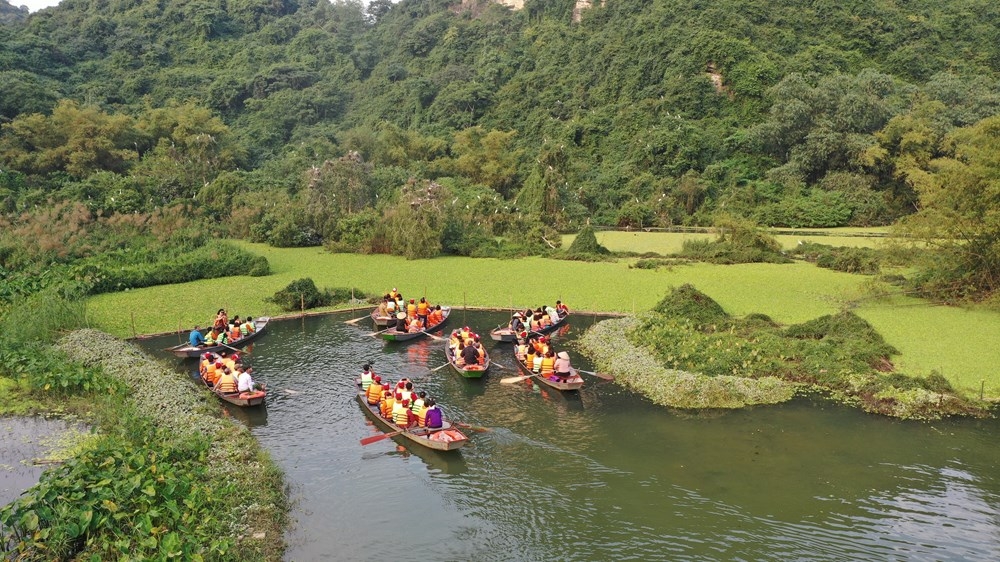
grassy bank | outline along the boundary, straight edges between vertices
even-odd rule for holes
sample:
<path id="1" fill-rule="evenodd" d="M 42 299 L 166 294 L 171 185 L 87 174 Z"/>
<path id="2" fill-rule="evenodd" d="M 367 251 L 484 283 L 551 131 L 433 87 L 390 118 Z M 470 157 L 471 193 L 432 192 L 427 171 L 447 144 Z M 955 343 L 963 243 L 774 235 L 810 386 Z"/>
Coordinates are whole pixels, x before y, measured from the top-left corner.
<path id="1" fill-rule="evenodd" d="M 513 260 L 446 258 L 413 261 L 382 255 L 329 254 L 318 248 L 280 249 L 240 242 L 243 247 L 268 258 L 273 274 L 265 277 L 231 277 L 96 296 L 88 301 L 88 323 L 125 338 L 137 334 L 189 329 L 196 323 L 205 324 L 219 307 L 225 307 L 232 313 L 257 315 L 278 313 L 276 306 L 264 300 L 295 279 L 310 277 L 321 287 L 351 286 L 376 294 L 396 285 L 406 296 L 428 296 L 432 301 L 453 305 L 519 307 L 562 300 L 575 310 L 633 313 L 650 309 L 670 288 L 690 283 L 712 298 L 735 317 L 760 312 L 783 324 L 799 323 L 855 305 L 854 312 L 870 322 L 901 353 L 892 360 L 909 375 L 926 376 L 937 370 L 960 391 L 1000 401 L 1000 375 L 991 366 L 1000 363 L 1000 348 L 990 342 L 1000 341 L 1000 314 L 934 306 L 926 302 L 907 298 L 867 299 L 871 278 L 822 269 L 806 263 L 719 266 L 699 263 L 651 270 L 629 268 L 630 261 L 588 263 L 532 258 Z"/>
<path id="2" fill-rule="evenodd" d="M 679 254 L 686 240 L 713 240 L 718 236 L 708 233 L 699 233 L 626 231 L 600 231 L 595 234 L 601 245 L 614 252 L 656 253 L 662 255 Z M 774 236 L 785 250 L 791 249 L 801 241 L 835 246 L 856 247 L 876 247 L 883 242 L 885 238 L 875 237 L 866 237 L 861 234 L 873 232 L 881 234 L 885 230 L 877 229 L 809 229 L 800 234 L 778 234 Z M 562 246 L 567 249 L 575 238 L 575 234 L 562 235 Z M 818 232 L 825 232 L 817 236 Z"/>
<path id="3" fill-rule="evenodd" d="M 0 546 L 5 541 L 17 559 L 137 559 L 280 560 L 287 509 L 281 473 L 243 425 L 219 417 L 215 398 L 191 384 L 181 375 L 143 355 L 137 348 L 98 331 L 80 330 L 62 338 L 57 348 L 88 371 L 115 382 L 109 387 L 125 394 L 123 399 L 117 393 L 106 398 L 109 402 L 95 410 L 100 435 L 66 463 L 45 473 L 38 484 L 0 512 Z"/>

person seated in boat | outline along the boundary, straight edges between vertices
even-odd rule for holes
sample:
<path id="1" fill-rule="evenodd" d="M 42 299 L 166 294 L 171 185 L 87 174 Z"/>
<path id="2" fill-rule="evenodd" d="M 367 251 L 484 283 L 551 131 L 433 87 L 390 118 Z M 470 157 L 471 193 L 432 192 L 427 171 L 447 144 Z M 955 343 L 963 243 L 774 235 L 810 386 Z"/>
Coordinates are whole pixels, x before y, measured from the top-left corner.
<path id="1" fill-rule="evenodd" d="M 549 326 L 549 318 L 541 306 L 535 310 L 535 315 L 539 329 L 543 329 Z"/>
<path id="2" fill-rule="evenodd" d="M 241 325 L 240 324 L 241 337 L 246 337 L 251 334 L 255 332 L 255 327 L 253 324 L 251 317 L 247 317 Z"/>
<path id="3" fill-rule="evenodd" d="M 461 357 L 465 366 L 477 365 L 479 362 L 479 352 L 475 345 L 465 345 L 461 352 Z"/>
<path id="4" fill-rule="evenodd" d="M 229 322 L 227 314 L 225 309 L 219 309 L 212 327 L 225 329 Z"/>
<path id="5" fill-rule="evenodd" d="M 565 351 L 560 351 L 557 356 L 553 366 L 554 376 L 561 382 L 565 382 L 572 375 L 572 371 L 569 354 Z"/>
<path id="6" fill-rule="evenodd" d="M 430 306 L 426 299 L 427 298 L 422 297 L 416 306 L 416 316 L 422 319 L 422 321 L 425 326 L 428 325 L 430 310 Z"/>
<path id="7" fill-rule="evenodd" d="M 443 427 L 443 419 L 442 412 L 436 407 L 436 401 L 432 398 L 428 398 L 426 401 L 426 407 L 424 411 L 424 425 L 428 428 L 439 428 Z"/>
<path id="8" fill-rule="evenodd" d="M 546 306 L 545 313 L 548 318 L 549 325 L 556 323 L 560 320 L 560 316 L 558 312 L 555 307 L 551 306 Z"/>
<path id="9" fill-rule="evenodd" d="M 407 332 L 407 318 L 405 312 L 400 311 L 396 313 L 396 323 L 394 328 L 396 332 Z"/>
<path id="10" fill-rule="evenodd" d="M 525 365 L 529 370 L 532 369 L 534 363 L 534 359 L 537 353 L 532 345 L 529 344 L 527 347 L 527 351 L 524 357 L 524 361 Z"/>
<path id="11" fill-rule="evenodd" d="M 381 381 L 381 377 L 378 375 L 373 375 L 372 382 L 369 386 L 366 393 L 366 399 L 369 405 L 377 405 L 380 401 L 382 396 L 383 388 Z"/>
<path id="12" fill-rule="evenodd" d="M 403 428 L 409 427 L 409 415 L 411 415 L 409 408 L 409 400 L 402 399 L 398 393 L 397 393 L 391 412 L 391 422 Z"/>
<path id="13" fill-rule="evenodd" d="M 205 345 L 205 339 L 203 335 L 200 331 L 200 328 L 197 324 L 190 333 L 189 336 L 189 345 L 192 347 L 200 347 Z"/>
<path id="14" fill-rule="evenodd" d="M 541 361 L 540 372 L 541 376 L 546 377 L 552 374 L 554 371 L 555 354 L 550 350 L 543 355 Z"/>
<path id="15" fill-rule="evenodd" d="M 535 373 L 541 373 L 541 367 L 544 356 L 540 351 L 533 356 L 533 362 L 531 366 L 531 370 Z"/>
<path id="16" fill-rule="evenodd" d="M 515 351 L 516 356 L 518 360 L 524 361 L 528 351 L 528 345 L 525 340 L 521 340 L 516 346 Z"/>
<path id="17" fill-rule="evenodd" d="M 408 333 L 417 333 L 423 331 L 425 327 L 421 318 L 415 316 L 413 317 L 408 317 L 408 321 L 407 330 Z"/>
<path id="18" fill-rule="evenodd" d="M 391 318 L 396 316 L 397 306 L 395 299 L 391 298 L 387 295 L 383 303 L 385 308 L 386 313 L 385 315 Z"/>
<path id="19" fill-rule="evenodd" d="M 545 336 L 537 338 L 535 346 L 537 352 L 543 356 L 549 352 L 551 347 L 549 342 L 549 338 Z"/>
<path id="20" fill-rule="evenodd" d="M 368 388 L 372 384 L 374 377 L 374 373 L 370 364 L 367 363 L 363 365 L 363 370 L 360 376 L 360 379 L 362 391 L 367 392 Z"/>
<path id="21" fill-rule="evenodd" d="M 420 391 L 416 396 L 413 401 L 411 405 L 411 410 L 418 419 L 418 426 L 419 424 L 419 413 L 424 409 L 426 401 L 426 396 L 427 396 L 425 391 Z"/>
<path id="22" fill-rule="evenodd" d="M 413 390 L 413 383 L 407 380 L 403 388 L 399 393 L 402 399 L 408 401 L 412 403 L 416 396 Z"/>
<path id="23" fill-rule="evenodd" d="M 253 392 L 255 384 L 248 368 L 241 364 L 237 364 L 237 388 L 238 392 Z"/>
<path id="24" fill-rule="evenodd" d="M 460 337 L 459 331 L 456 329 L 450 333 L 449 340 L 449 345 L 453 351 L 456 351 L 460 342 L 461 342 Z"/>
<path id="25" fill-rule="evenodd" d="M 239 325 L 235 320 L 231 323 L 229 332 L 227 335 L 228 341 L 234 341 L 238 340 L 242 338 L 242 333 L 240 329 Z"/>
<path id="26" fill-rule="evenodd" d="M 377 306 L 376 311 L 376 315 L 381 317 L 390 316 L 387 306 L 388 299 L 388 295 L 385 295 L 382 299 Z"/>
<path id="27" fill-rule="evenodd" d="M 397 312 L 405 312 L 406 308 L 406 302 L 401 294 L 397 294 L 395 300 L 396 308 Z"/>
<path id="28" fill-rule="evenodd" d="M 231 324 L 235 323 L 238 327 L 242 322 L 239 315 L 235 315 L 230 321 L 230 325 Z"/>
<path id="29" fill-rule="evenodd" d="M 238 388 L 238 383 L 236 378 L 228 367 L 224 367 L 221 375 L 213 387 L 216 390 L 223 393 L 236 393 Z"/>
<path id="30" fill-rule="evenodd" d="M 213 362 L 213 355 L 211 352 L 207 352 L 201 355 L 201 359 L 199 363 L 199 374 L 203 377 L 205 373 L 209 364 Z"/>
<path id="31" fill-rule="evenodd" d="M 569 312 L 568 308 L 561 300 L 557 300 L 555 308 L 560 318 L 564 318 Z"/>
<path id="32" fill-rule="evenodd" d="M 429 312 L 428 321 L 430 325 L 435 326 L 443 321 L 444 317 L 444 314 L 440 305 L 436 305 L 430 313 Z"/>
<path id="33" fill-rule="evenodd" d="M 481 365 L 485 363 L 486 352 L 482 345 L 480 338 L 477 334 L 473 339 L 474 343 L 473 344 L 477 351 L 478 355 L 478 363 Z"/>
<path id="34" fill-rule="evenodd" d="M 392 290 L 386 295 L 395 301 L 397 297 L 399 294 L 397 288 L 393 287 Z"/>
<path id="35" fill-rule="evenodd" d="M 407 303 L 406 308 L 407 318 L 415 318 L 416 316 L 417 307 L 415 303 L 414 299 L 410 299 L 408 305 Z"/>
<path id="36" fill-rule="evenodd" d="M 515 312 L 509 324 L 510 330 L 516 334 L 517 333 L 523 330 L 524 327 L 523 316 L 521 312 Z"/>
<path id="37" fill-rule="evenodd" d="M 384 388 L 390 385 L 383 385 L 384 390 L 382 399 L 380 403 L 380 411 L 383 418 L 391 419 L 392 409 L 395 403 L 395 395 L 390 389 Z"/>

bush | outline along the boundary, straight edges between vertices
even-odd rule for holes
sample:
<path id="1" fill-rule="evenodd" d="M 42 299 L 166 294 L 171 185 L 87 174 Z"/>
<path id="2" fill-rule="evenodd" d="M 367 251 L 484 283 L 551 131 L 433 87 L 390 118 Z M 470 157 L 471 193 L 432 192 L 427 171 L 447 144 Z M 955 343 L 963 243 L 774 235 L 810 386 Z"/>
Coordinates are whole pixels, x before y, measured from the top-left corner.
<path id="1" fill-rule="evenodd" d="M 800 244 L 790 252 L 794 255 L 800 256 L 805 260 L 815 262 L 817 266 L 842 272 L 874 275 L 880 272 L 882 259 L 879 251 L 871 248 L 834 247 L 817 243 L 809 242 Z"/>
<path id="2" fill-rule="evenodd" d="M 331 305 L 336 303 L 349 301 L 352 297 L 357 300 L 365 300 L 367 295 L 359 290 L 350 288 L 339 288 L 319 290 L 311 278 L 305 278 L 294 281 L 283 289 L 277 292 L 268 300 L 280 306 L 283 310 L 288 311 L 302 310 Z"/>
<path id="3" fill-rule="evenodd" d="M 717 302 L 698 290 L 691 284 L 685 284 L 669 291 L 661 301 L 654 306 L 652 310 L 666 318 L 686 319 L 699 326 L 726 323 L 730 317 Z"/>
<path id="4" fill-rule="evenodd" d="M 606 255 L 611 254 L 609 250 L 598 243 L 594 230 L 589 225 L 583 227 L 579 232 L 566 252 L 569 255 L 584 255 L 589 254 Z"/>
<path id="5" fill-rule="evenodd" d="M 719 230 L 719 237 L 713 241 L 696 239 L 686 240 L 679 255 L 686 258 L 710 263 L 723 264 L 750 263 L 791 263 L 790 259 L 782 253 L 780 245 L 775 238 L 763 232 L 752 223 L 731 217 L 722 217 L 716 221 L 716 226 Z"/>

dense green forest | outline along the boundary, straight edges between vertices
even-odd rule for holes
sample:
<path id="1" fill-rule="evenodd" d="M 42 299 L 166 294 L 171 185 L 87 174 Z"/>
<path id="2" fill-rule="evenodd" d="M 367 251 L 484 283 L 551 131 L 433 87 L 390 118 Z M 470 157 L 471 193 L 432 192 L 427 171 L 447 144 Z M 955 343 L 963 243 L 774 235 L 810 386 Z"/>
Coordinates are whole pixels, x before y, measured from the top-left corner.
<path id="1" fill-rule="evenodd" d="M 505 256 L 549 252 L 556 231 L 575 231 L 585 223 L 629 227 L 712 224 L 724 216 L 767 226 L 811 227 L 899 225 L 905 233 L 936 241 L 940 252 L 924 275 L 932 286 L 963 296 L 990 294 L 1000 279 L 998 175 L 1000 171 L 1000 5 L 990 0 L 629 0 L 605 0 L 574 16 L 575 0 L 527 0 L 522 10 L 476 0 L 335 1 L 310 0 L 64 0 L 61 5 L 0 26 L 0 228 L 0 269 L 13 271 L 39 271 L 123 248 L 134 237 L 167 247 L 183 241 L 194 251 L 222 235 L 286 246 L 323 244 L 336 251 L 389 252 L 416 258 L 437 255 Z"/>

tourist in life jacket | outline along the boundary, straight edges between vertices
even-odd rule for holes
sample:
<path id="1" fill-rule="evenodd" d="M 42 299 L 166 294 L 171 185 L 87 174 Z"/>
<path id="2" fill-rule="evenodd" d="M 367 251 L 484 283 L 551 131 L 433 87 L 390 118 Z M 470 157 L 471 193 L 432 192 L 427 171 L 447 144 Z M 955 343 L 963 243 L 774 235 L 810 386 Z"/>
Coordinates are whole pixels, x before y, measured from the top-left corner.
<path id="1" fill-rule="evenodd" d="M 241 337 L 245 337 L 254 332 L 254 328 L 252 322 L 252 318 L 249 317 L 240 325 Z"/>
<path id="2" fill-rule="evenodd" d="M 421 318 L 415 316 L 411 317 L 408 317 L 407 332 L 411 333 L 415 333 L 423 331 L 424 329 Z"/>
<path id="3" fill-rule="evenodd" d="M 375 405 L 379 403 L 382 393 L 381 377 L 377 375 L 374 375 L 366 393 L 366 399 L 369 405 Z"/>
<path id="4" fill-rule="evenodd" d="M 410 402 L 407 398 L 401 400 L 397 400 L 393 407 L 392 418 L 394 424 L 402 428 L 408 428 L 415 420 L 415 416 L 410 409 Z"/>
<path id="5" fill-rule="evenodd" d="M 396 301 L 393 299 L 389 298 L 384 302 L 386 312 L 386 316 L 395 317 L 397 308 Z"/>
<path id="6" fill-rule="evenodd" d="M 552 374 L 554 371 L 555 354 L 550 350 L 545 354 L 544 354 L 541 361 L 540 372 L 543 377 L 546 377 Z"/>
<path id="7" fill-rule="evenodd" d="M 199 374 L 204 378 L 208 365 L 213 362 L 213 355 L 211 352 L 207 352 L 202 355 L 201 361 L 199 363 Z"/>
<path id="8" fill-rule="evenodd" d="M 430 314 L 428 320 L 431 325 L 437 325 L 441 323 L 444 318 L 444 314 L 440 305 L 436 305 L 433 310 Z"/>
<path id="9" fill-rule="evenodd" d="M 213 388 L 222 393 L 235 393 L 238 389 L 238 383 L 232 372 L 228 367 L 224 367 L 222 374 L 216 383 Z"/>
<path id="10" fill-rule="evenodd" d="M 219 359 L 217 361 L 207 366 L 203 379 L 211 386 L 215 386 L 221 376 L 224 365 Z"/>
<path id="11" fill-rule="evenodd" d="M 384 418 L 391 419 L 392 411 L 395 404 L 395 394 L 390 390 L 386 388 L 386 392 L 384 392 L 380 410 Z"/>
<path id="12" fill-rule="evenodd" d="M 237 390 L 242 393 L 245 392 L 253 392 L 255 384 L 250 373 L 250 370 L 240 363 L 237 367 Z"/>
<path id="13" fill-rule="evenodd" d="M 562 318 L 569 314 L 569 308 L 560 300 L 556 300 L 556 310 L 560 318 Z"/>
<path id="14" fill-rule="evenodd" d="M 426 400 L 426 392 L 421 390 L 413 401 L 411 406 L 411 410 L 415 415 L 419 416 L 420 411 L 424 408 Z"/>
<path id="15" fill-rule="evenodd" d="M 230 329 L 227 337 L 229 341 L 235 341 L 241 338 L 242 334 L 239 326 L 235 321 L 230 325 Z"/>
<path id="16" fill-rule="evenodd" d="M 569 354 L 565 351 L 560 351 L 558 354 L 553 366 L 554 374 L 561 382 L 565 382 L 572 374 L 570 359 Z"/>
<path id="17" fill-rule="evenodd" d="M 527 347 L 527 350 L 524 359 L 525 366 L 530 370 L 533 366 L 536 352 L 533 346 L 529 344 Z"/>
<path id="18" fill-rule="evenodd" d="M 412 403 L 416 396 L 412 389 L 414 388 L 411 381 L 407 381 L 404 386 L 400 393 L 403 400 L 408 401 Z"/>
<path id="19" fill-rule="evenodd" d="M 426 402 L 426 408 L 424 412 L 424 425 L 428 428 L 439 428 L 443 426 L 443 419 L 441 411 L 437 408 L 435 400 L 432 398 L 428 398 Z"/>
<path id="20" fill-rule="evenodd" d="M 417 307 L 415 303 L 414 299 L 410 299 L 408 304 L 406 306 L 406 311 L 408 318 L 416 318 L 416 313 Z"/>
<path id="21" fill-rule="evenodd" d="M 541 373 L 541 367 L 544 357 L 542 353 L 538 351 L 533 358 L 533 362 L 531 368 L 534 373 Z"/>
<path id="22" fill-rule="evenodd" d="M 362 391 L 366 392 L 373 381 L 374 373 L 370 364 L 364 364 L 363 367 L 363 371 L 360 376 L 361 385 Z"/>
<path id="23" fill-rule="evenodd" d="M 429 320 L 430 306 L 424 297 L 422 297 L 419 302 L 416 306 L 416 316 L 421 319 L 424 325 L 426 326 Z"/>
<path id="24" fill-rule="evenodd" d="M 388 294 L 389 297 L 393 299 L 394 302 L 399 294 L 397 290 L 397 288 L 393 287 L 391 291 Z"/>
<path id="25" fill-rule="evenodd" d="M 189 345 L 192 347 L 199 347 L 205 345 L 205 340 L 204 336 L 200 332 L 199 326 L 196 325 L 190 333 L 189 336 Z"/>
<path id="26" fill-rule="evenodd" d="M 524 361 L 527 354 L 528 348 L 527 342 L 522 341 L 516 345 L 516 349 L 515 353 L 518 360 Z"/>

